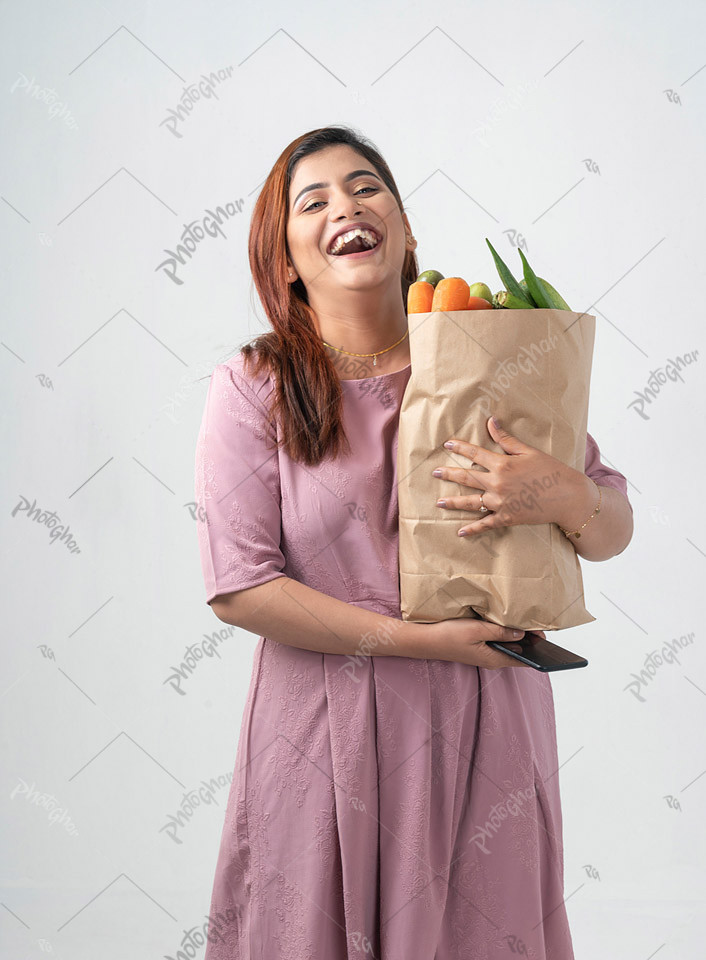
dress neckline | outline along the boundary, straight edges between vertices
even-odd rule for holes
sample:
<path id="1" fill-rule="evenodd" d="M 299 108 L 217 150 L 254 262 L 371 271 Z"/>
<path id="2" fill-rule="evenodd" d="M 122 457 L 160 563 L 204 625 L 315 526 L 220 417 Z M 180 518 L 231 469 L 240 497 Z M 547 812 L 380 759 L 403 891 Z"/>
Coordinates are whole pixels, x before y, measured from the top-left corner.
<path id="1" fill-rule="evenodd" d="M 399 370 L 386 373 L 371 377 L 355 379 L 342 379 L 338 382 L 342 384 L 349 383 L 359 383 L 375 379 L 380 379 L 386 377 L 396 376 L 411 369 L 411 362 Z"/>

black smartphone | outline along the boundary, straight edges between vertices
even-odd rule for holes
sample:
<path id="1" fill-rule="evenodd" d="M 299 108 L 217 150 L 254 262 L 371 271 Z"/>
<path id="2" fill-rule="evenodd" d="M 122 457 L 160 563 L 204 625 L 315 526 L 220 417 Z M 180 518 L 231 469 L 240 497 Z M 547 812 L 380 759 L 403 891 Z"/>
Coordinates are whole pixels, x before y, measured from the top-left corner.
<path id="1" fill-rule="evenodd" d="M 521 639 L 507 642 L 520 645 L 522 651 L 516 651 L 507 648 L 506 642 L 496 641 L 485 641 L 491 646 L 539 670 L 544 672 L 584 667 L 589 663 L 586 659 L 533 633 L 526 632 Z"/>

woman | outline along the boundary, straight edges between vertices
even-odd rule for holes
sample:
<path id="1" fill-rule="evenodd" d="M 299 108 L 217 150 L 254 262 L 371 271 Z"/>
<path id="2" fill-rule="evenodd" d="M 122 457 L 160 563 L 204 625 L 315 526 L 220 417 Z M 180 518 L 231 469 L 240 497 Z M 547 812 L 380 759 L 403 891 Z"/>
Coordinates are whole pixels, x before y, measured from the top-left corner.
<path id="1" fill-rule="evenodd" d="M 549 677 L 486 645 L 490 639 L 512 640 L 513 629 L 469 618 L 424 625 L 401 621 L 397 557 L 396 444 L 399 406 L 411 371 L 405 293 L 418 272 L 414 239 L 393 175 L 373 146 L 348 128 L 322 128 L 296 139 L 280 156 L 259 195 L 252 218 L 249 252 L 253 278 L 273 330 L 213 371 L 197 446 L 196 495 L 200 509 L 199 542 L 208 602 L 220 620 L 259 634 L 213 887 L 206 960 L 339 960 L 369 956 L 384 960 L 497 960 L 512 955 L 570 960 L 573 954 L 563 897 L 562 828 L 553 701 Z M 481 438 L 459 438 L 458 452 L 489 467 L 480 491 L 477 471 L 445 470 L 441 476 L 469 487 L 468 496 L 447 499 L 445 510 L 460 509 L 459 524 L 471 530 L 503 515 L 500 476 L 518 486 L 558 469 L 562 478 L 543 513 L 513 514 L 512 522 L 557 522 L 570 535 L 586 522 L 574 546 L 587 559 L 605 560 L 626 548 L 633 531 L 624 475 L 603 465 L 596 442 L 588 435 L 585 475 L 488 425 L 505 454 L 484 450 Z M 601 510 L 595 514 L 596 481 L 600 481 Z"/>

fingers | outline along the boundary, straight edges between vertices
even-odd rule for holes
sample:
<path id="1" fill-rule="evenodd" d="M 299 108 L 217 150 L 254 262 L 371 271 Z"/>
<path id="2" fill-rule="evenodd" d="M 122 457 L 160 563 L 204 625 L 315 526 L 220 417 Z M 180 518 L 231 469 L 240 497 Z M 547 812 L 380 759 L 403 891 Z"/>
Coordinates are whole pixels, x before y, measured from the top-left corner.
<path id="1" fill-rule="evenodd" d="M 508 667 L 530 666 L 524 663 L 508 654 L 491 647 L 486 644 L 487 659 L 486 668 L 493 669 L 498 669 Z M 520 644 L 516 643 L 508 644 L 507 643 L 506 647 L 513 650 L 518 653 L 522 653 L 522 648 Z"/>
<path id="2" fill-rule="evenodd" d="M 510 626 L 503 626 L 480 618 L 470 621 L 473 623 L 477 638 L 483 641 L 493 641 L 504 642 L 515 641 L 516 647 L 521 642 L 524 636 L 525 632 L 522 628 L 514 628 Z"/>
<path id="3" fill-rule="evenodd" d="M 452 438 L 443 445 L 456 453 L 461 455 L 489 469 L 497 463 L 506 454 L 499 454 L 493 451 L 488 450 L 481 446 L 455 438 Z M 447 443 L 453 445 L 447 447 Z"/>
<path id="4" fill-rule="evenodd" d="M 544 630 L 531 630 L 510 625 L 503 626 L 494 622 L 480 618 L 475 621 L 479 628 L 487 631 L 487 635 L 482 638 L 485 640 L 495 640 L 501 642 L 515 641 L 519 643 L 526 639 L 528 634 L 537 635 L 546 639 Z"/>
<path id="5" fill-rule="evenodd" d="M 478 493 L 466 495 L 439 498 L 444 500 L 443 508 L 437 501 L 437 509 L 451 509 L 465 511 L 471 511 L 476 513 L 480 512 L 479 509 Z"/>
<path id="6" fill-rule="evenodd" d="M 524 636 L 520 639 L 527 640 L 530 635 L 536 635 L 546 640 L 546 635 L 544 631 L 540 630 L 511 627 L 501 628 L 511 632 L 507 636 L 513 640 L 512 632 L 516 630 L 522 630 Z M 496 639 L 504 639 L 504 637 L 499 637 Z"/>
<path id="7" fill-rule="evenodd" d="M 489 655 L 487 668 L 498 669 L 506 667 L 526 667 L 530 669 L 535 669 L 530 665 L 523 662 L 512 656 L 487 645 L 486 641 L 486 649 Z M 496 624 L 487 624 L 497 635 L 487 638 L 503 643 L 506 648 L 517 653 L 523 653 L 522 642 L 507 642 L 514 639 L 514 634 L 518 628 L 508 627 L 502 627 Z M 546 639 L 545 632 L 541 630 L 528 630 L 523 632 L 525 638 L 534 635 Z"/>
<path id="8" fill-rule="evenodd" d="M 482 472 L 459 467 L 443 467 L 439 468 L 440 472 L 438 479 L 441 479 L 461 484 L 479 490 L 485 490 L 486 486 L 477 480 L 479 476 L 483 476 Z"/>

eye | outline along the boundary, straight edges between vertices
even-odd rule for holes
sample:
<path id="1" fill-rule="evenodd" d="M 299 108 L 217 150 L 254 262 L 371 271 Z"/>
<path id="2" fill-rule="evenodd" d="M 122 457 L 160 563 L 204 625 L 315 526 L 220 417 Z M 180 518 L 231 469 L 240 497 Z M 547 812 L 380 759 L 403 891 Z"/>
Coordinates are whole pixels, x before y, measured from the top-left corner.
<path id="1" fill-rule="evenodd" d="M 320 204 L 325 202 L 323 201 L 317 201 L 304 208 L 303 212 L 307 212 L 316 208 Z M 372 190 L 373 192 L 377 192 L 379 188 L 367 186 L 360 189 L 356 191 L 356 195 L 364 190 Z"/>

